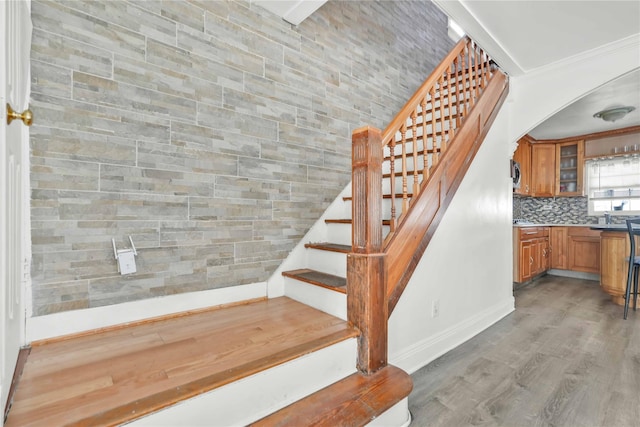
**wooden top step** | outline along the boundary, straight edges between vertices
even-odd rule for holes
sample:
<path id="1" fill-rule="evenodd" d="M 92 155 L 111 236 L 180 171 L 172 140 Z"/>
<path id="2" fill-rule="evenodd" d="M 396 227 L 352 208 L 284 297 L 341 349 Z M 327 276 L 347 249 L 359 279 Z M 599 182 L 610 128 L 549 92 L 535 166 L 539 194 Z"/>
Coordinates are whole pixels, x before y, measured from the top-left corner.
<path id="1" fill-rule="evenodd" d="M 297 269 L 299 270 L 294 270 L 283 272 L 283 276 L 291 278 L 308 283 L 346 294 L 346 278 L 333 275 L 310 269 Z"/>
<path id="2" fill-rule="evenodd" d="M 257 373 L 358 335 L 357 329 L 342 320 L 285 297 L 255 301 L 233 306 L 180 313 L 163 318 L 108 329 L 40 344 L 34 343 L 26 363 L 5 426 L 106 426 L 119 425 L 176 403 Z"/>
<path id="3" fill-rule="evenodd" d="M 345 253 L 350 253 L 352 249 L 351 245 L 346 245 L 324 242 L 320 243 L 309 243 L 305 244 L 305 248 L 315 249 L 334 252 Z"/>
<path id="4" fill-rule="evenodd" d="M 396 367 L 390 365 L 369 376 L 360 373 L 356 373 L 278 411 L 251 425 L 255 427 L 273 427 L 324 426 L 328 427 L 343 426 L 364 426 L 409 395 L 413 387 L 412 379 L 407 373 Z"/>
<path id="5" fill-rule="evenodd" d="M 399 198 L 403 198 L 403 194 L 401 193 L 397 193 L 393 195 L 393 198 Z M 390 199 L 392 198 L 392 194 L 386 194 L 382 195 L 383 199 Z M 348 201 L 352 200 L 352 196 L 344 196 L 343 199 L 344 201 Z M 413 193 L 408 193 L 407 196 L 409 199 L 413 197 Z M 413 176 L 411 173 L 411 175 L 407 174 L 408 178 Z"/>
<path id="6" fill-rule="evenodd" d="M 343 219 L 325 219 L 325 223 L 330 224 L 352 224 L 352 219 L 350 218 L 345 218 Z M 382 223 L 383 225 L 388 226 L 391 224 L 391 220 L 383 220 Z"/>

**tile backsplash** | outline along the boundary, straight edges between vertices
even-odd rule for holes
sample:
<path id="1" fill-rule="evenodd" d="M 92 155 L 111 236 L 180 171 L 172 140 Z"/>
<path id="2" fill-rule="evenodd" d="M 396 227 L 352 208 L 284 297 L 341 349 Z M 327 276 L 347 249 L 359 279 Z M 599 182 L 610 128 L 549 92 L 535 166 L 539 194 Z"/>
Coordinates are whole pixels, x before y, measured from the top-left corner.
<path id="1" fill-rule="evenodd" d="M 513 195 L 513 218 L 524 219 L 539 224 L 590 224 L 598 222 L 598 217 L 588 215 L 588 201 L 587 197 L 569 197 L 547 198 L 524 197 Z M 612 216 L 612 223 L 624 223 L 626 216 Z"/>

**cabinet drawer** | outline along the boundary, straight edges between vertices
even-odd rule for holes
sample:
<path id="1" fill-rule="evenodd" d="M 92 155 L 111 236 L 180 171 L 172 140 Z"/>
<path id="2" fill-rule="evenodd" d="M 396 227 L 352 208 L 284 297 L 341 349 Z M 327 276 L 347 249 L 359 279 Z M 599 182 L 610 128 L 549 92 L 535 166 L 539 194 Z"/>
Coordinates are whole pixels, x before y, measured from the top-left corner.
<path id="1" fill-rule="evenodd" d="M 577 236 L 582 237 L 590 237 L 599 240 L 600 236 L 600 230 L 593 230 L 588 227 L 568 227 L 568 235 L 571 237 Z"/>
<path id="2" fill-rule="evenodd" d="M 549 227 L 520 227 L 518 230 L 520 240 L 527 240 L 535 238 L 545 237 L 549 237 Z"/>

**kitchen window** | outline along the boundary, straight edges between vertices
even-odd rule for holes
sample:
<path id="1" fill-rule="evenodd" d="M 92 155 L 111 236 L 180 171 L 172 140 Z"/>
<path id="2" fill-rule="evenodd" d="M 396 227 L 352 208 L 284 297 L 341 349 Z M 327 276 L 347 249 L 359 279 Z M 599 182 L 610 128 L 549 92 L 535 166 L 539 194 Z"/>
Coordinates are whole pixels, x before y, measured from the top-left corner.
<path id="1" fill-rule="evenodd" d="M 618 157 L 606 159 L 595 159 L 586 161 L 586 189 L 588 200 L 588 207 L 589 215 L 594 216 L 602 215 L 606 212 L 628 215 L 640 214 L 640 157 L 636 155 L 632 157 Z"/>

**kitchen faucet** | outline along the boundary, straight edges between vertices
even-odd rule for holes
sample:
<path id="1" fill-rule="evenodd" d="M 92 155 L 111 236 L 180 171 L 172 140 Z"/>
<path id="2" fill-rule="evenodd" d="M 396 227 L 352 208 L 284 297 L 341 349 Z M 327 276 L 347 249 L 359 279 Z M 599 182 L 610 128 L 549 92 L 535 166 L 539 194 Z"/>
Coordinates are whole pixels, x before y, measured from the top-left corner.
<path id="1" fill-rule="evenodd" d="M 605 223 L 607 224 L 611 224 L 611 214 L 607 212 L 605 212 L 604 215 L 605 219 Z"/>

